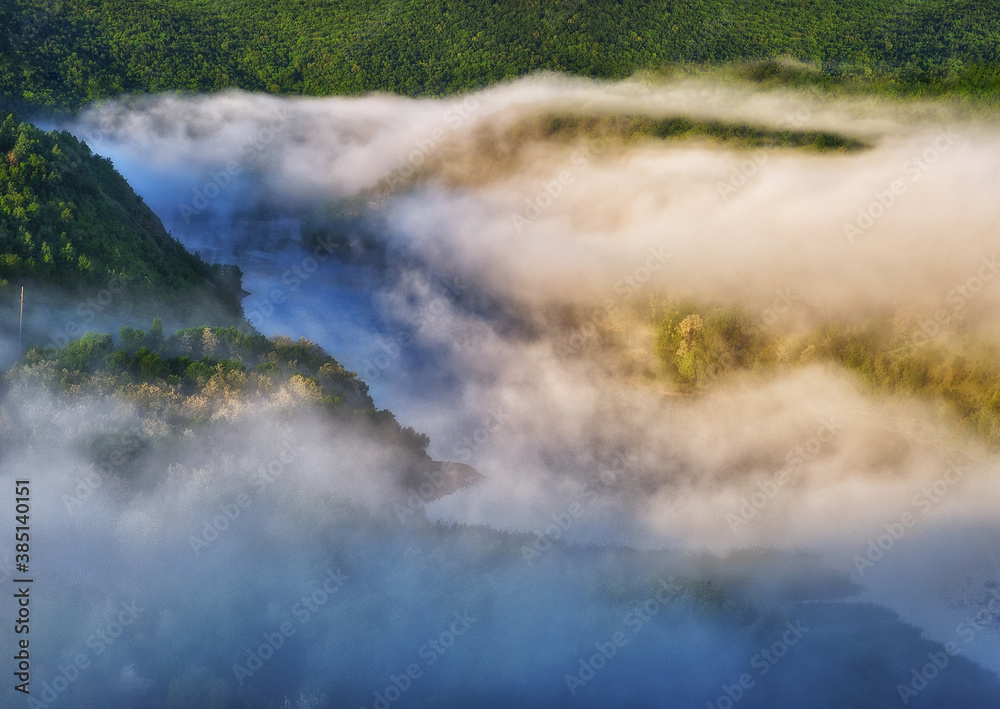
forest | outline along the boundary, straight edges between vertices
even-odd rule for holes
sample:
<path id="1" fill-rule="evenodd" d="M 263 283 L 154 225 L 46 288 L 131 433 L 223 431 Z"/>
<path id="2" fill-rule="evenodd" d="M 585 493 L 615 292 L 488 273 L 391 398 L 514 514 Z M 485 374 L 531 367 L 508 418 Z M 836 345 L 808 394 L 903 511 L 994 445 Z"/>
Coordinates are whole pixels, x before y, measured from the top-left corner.
<path id="1" fill-rule="evenodd" d="M 1000 88 L 1000 0 L 860 0 L 812 1 L 728 0 L 580 1 L 500 0 L 348 2 L 167 0 L 156 1 L 13 0 L 0 11 L 0 92 L 15 110 L 75 111 L 90 100 L 130 93 L 171 91 L 210 92 L 232 87 L 278 94 L 323 95 L 385 91 L 408 95 L 441 95 L 470 90 L 533 72 L 550 71 L 610 79 L 624 78 L 642 70 L 763 61 L 784 56 L 815 66 L 826 83 L 897 94 L 963 94 L 995 99 Z M 760 80 L 776 81 L 774 68 L 750 71 Z"/>
<path id="2" fill-rule="evenodd" d="M 165 336 L 162 322 L 156 318 L 147 331 L 123 325 L 116 338 L 109 334 L 89 332 L 62 347 L 32 347 L 22 362 L 7 373 L 4 387 L 38 384 L 52 392 L 72 398 L 108 399 L 134 406 L 145 427 L 156 432 L 153 439 L 181 433 L 188 428 L 235 421 L 258 410 L 281 410 L 288 416 L 298 410 L 317 410 L 339 422 L 353 421 L 367 423 L 423 458 L 428 441 L 424 435 L 400 426 L 391 412 L 375 408 L 366 384 L 315 344 L 301 337 L 298 341 L 282 336 L 267 338 L 249 327 L 190 327 Z"/>
<path id="3" fill-rule="evenodd" d="M 107 159 L 93 154 L 88 146 L 68 132 L 46 132 L 9 114 L 0 123 L 0 292 L 16 284 L 56 285 L 69 294 L 115 282 L 141 293 L 171 300 L 201 298 L 219 302 L 233 315 L 241 313 L 241 273 L 237 266 L 211 265 L 188 251 L 166 232 L 161 222 Z"/>

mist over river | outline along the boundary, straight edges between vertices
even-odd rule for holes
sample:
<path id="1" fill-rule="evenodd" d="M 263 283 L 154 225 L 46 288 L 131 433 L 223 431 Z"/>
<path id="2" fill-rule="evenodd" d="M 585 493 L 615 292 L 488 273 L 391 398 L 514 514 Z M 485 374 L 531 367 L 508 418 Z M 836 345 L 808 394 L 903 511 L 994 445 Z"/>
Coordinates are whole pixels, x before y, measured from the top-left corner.
<path id="1" fill-rule="evenodd" d="M 317 443 L 301 476 L 275 487 L 193 575 L 207 590 L 191 614 L 205 627 L 178 626 L 177 587 L 158 589 L 135 568 L 185 569 L 185 528 L 165 508 L 196 525 L 203 505 L 172 481 L 140 504 L 98 495 L 86 531 L 113 548 L 135 596 L 170 612 L 140 632 L 165 639 L 169 662 L 153 640 L 115 646 L 117 668 L 100 670 L 111 693 L 140 706 L 162 706 L 168 677 L 184 677 L 173 698 L 216 696 L 262 705 L 345 706 L 580 706 L 693 707 L 996 706 L 1000 695 L 1000 614 L 990 610 L 1000 588 L 997 451 L 942 424 L 940 412 L 924 401 L 874 397 L 849 373 L 817 360 L 767 376 L 733 376 L 694 394 L 671 392 L 656 376 L 654 316 L 672 296 L 740 306 L 762 321 L 793 332 L 899 306 L 934 308 L 994 254 L 1000 207 L 993 198 L 1000 134 L 993 125 L 921 109 L 700 84 L 601 83 L 542 76 L 448 99 L 358 98 L 288 99 L 239 93 L 135 98 L 90 107 L 69 128 L 113 163 L 180 242 L 209 261 L 237 264 L 244 272 L 244 312 L 261 333 L 313 340 L 367 383 L 376 405 L 428 436 L 431 457 L 473 465 L 483 478 L 461 489 L 399 509 L 374 463 L 359 464 L 377 445 L 350 432 L 307 428 Z M 841 129 L 869 145 L 859 153 L 761 152 L 701 141 L 625 142 L 585 135 L 563 140 L 523 127 L 538 116 L 624 113 L 775 124 L 797 114 L 803 129 Z M 294 631 L 259 673 L 245 678 L 232 665 L 253 662 L 251 646 L 285 620 Z M 994 338 L 1000 301 L 993 281 L 969 303 L 970 326 Z M 906 186 L 859 237 L 843 227 L 895 180 Z M 341 570 L 325 610 L 288 611 Z M 235 447 L 266 445 L 268 436 L 249 426 Z M 933 149 L 933 167 L 922 171 L 908 161 Z M 98 596 L 107 585 L 96 576 L 80 594 Z M 224 502 L 231 488 L 219 487 L 208 499 Z M 52 531 L 52 539 L 74 539 L 69 527 Z M 246 589 L 243 615 L 230 601 Z"/>

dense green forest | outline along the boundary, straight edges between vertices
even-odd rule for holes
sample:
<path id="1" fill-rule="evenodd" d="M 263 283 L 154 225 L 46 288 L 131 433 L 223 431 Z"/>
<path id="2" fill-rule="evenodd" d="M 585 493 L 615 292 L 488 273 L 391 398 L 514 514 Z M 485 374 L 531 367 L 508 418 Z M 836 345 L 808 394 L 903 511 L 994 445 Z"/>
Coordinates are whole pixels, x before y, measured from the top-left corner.
<path id="1" fill-rule="evenodd" d="M 995 344 L 978 339 L 971 333 L 952 332 L 933 339 L 924 334 L 913 317 L 901 312 L 851 323 L 830 323 L 808 333 L 791 336 L 777 332 L 738 308 L 674 302 L 659 317 L 656 344 L 657 355 L 663 369 L 682 391 L 708 388 L 716 380 L 742 370 L 763 373 L 816 361 L 833 362 L 857 374 L 872 393 L 908 396 L 945 402 L 949 410 L 991 444 L 1000 446 L 1000 351 Z"/>
<path id="2" fill-rule="evenodd" d="M 1000 0 L 654 0 L 645 3 L 632 0 L 499 0 L 429 2 L 425 0 L 319 1 L 285 0 L 263 3 L 246 0 L 11 0 L 0 9 L 0 92 L 18 108 L 75 110 L 89 100 L 127 92 L 210 91 L 231 87 L 282 94 L 326 95 L 389 91 L 410 95 L 435 95 L 470 89 L 543 69 L 594 77 L 619 78 L 664 65 L 745 62 L 787 56 L 819 66 L 825 78 L 866 79 L 868 86 L 904 92 L 957 92 L 997 96 L 1000 82 Z"/>
<path id="3" fill-rule="evenodd" d="M 88 146 L 67 132 L 45 132 L 8 114 L 0 123 L 0 288 L 27 283 L 58 284 L 65 292 L 117 283 L 133 292 L 157 295 L 168 302 L 178 298 L 218 300 L 233 314 L 240 313 L 241 275 L 237 267 L 211 265 L 189 252 L 166 232 L 162 224 L 107 159 L 92 154 Z"/>

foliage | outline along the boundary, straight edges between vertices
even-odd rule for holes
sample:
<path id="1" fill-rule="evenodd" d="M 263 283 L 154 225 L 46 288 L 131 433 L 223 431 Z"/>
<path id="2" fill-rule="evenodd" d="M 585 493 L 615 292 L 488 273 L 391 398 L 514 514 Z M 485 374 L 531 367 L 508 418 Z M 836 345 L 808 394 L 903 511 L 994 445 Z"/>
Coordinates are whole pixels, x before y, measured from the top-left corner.
<path id="1" fill-rule="evenodd" d="M 699 120 L 683 117 L 653 118 L 645 116 L 621 115 L 581 116 L 552 114 L 532 118 L 516 127 L 513 142 L 522 143 L 530 137 L 548 140 L 567 140 L 580 136 L 595 140 L 621 140 L 626 142 L 655 139 L 663 140 L 689 138 L 702 138 L 744 149 L 767 148 L 802 148 L 820 151 L 856 151 L 868 146 L 861 141 L 825 131 L 798 131 L 722 121 Z"/>
<path id="2" fill-rule="evenodd" d="M 714 307 L 702 308 L 690 303 L 678 303 L 669 307 L 657 331 L 656 350 L 669 375 L 685 388 L 695 387 L 702 388 L 719 376 L 736 369 L 757 368 L 773 363 L 777 358 L 774 340 L 745 313 L 733 308 Z"/>
<path id="3" fill-rule="evenodd" d="M 859 374 L 869 387 L 882 392 L 944 399 L 960 418 L 971 426 L 984 438 L 994 444 L 1000 444 L 1000 348 L 967 338 L 963 339 L 916 340 L 900 336 L 888 323 L 873 320 L 851 327 L 827 326 L 815 338 L 816 352 Z"/>
<path id="4" fill-rule="evenodd" d="M 996 99 L 1000 85 L 1000 0 L 838 0 L 831 2 L 748 0 L 601 0 L 597 2 L 520 0 L 471 0 L 435 3 L 426 0 L 256 1 L 142 0 L 13 0 L 0 9 L 0 25 L 8 30 L 0 45 L 0 92 L 25 107 L 75 110 L 89 100 L 131 92 L 214 91 L 229 87 L 286 94 L 323 95 L 389 91 L 409 95 L 437 95 L 467 90 L 544 69 L 592 77 L 619 78 L 669 65 L 759 62 L 786 56 L 818 67 L 825 79 L 874 81 L 879 90 L 930 94 L 948 91 Z M 763 81 L 813 82 L 815 77 L 769 64 L 753 78 Z"/>
<path id="5" fill-rule="evenodd" d="M 61 349 L 36 347 L 30 350 L 24 362 L 9 373 L 10 382 L 34 380 L 61 394 L 111 396 L 133 402 L 141 412 L 162 420 L 169 430 L 214 420 L 231 419 L 255 407 L 292 409 L 303 406 L 318 408 L 336 416 L 361 417 L 399 438 L 407 448 L 424 451 L 429 439 L 410 428 L 401 428 L 390 412 L 375 409 L 366 385 L 313 342 L 282 337 L 267 338 L 257 332 L 234 327 L 224 328 L 199 327 L 182 329 L 165 338 L 158 320 L 147 332 L 123 326 L 117 347 L 110 335 L 88 333 Z"/>
<path id="6" fill-rule="evenodd" d="M 1000 347 L 980 341 L 969 334 L 952 333 L 934 340 L 917 336 L 898 326 L 904 316 L 873 317 L 858 323 L 828 324 L 796 337 L 780 336 L 737 309 L 677 304 L 670 307 L 658 326 L 656 352 L 665 372 L 683 389 L 704 388 L 720 376 L 743 370 L 769 371 L 779 366 L 793 366 L 816 359 L 832 362 L 858 374 L 869 389 L 891 395 L 913 396 L 945 401 L 954 413 L 987 441 L 1000 445 Z"/>
<path id="7" fill-rule="evenodd" d="M 106 334 L 86 333 L 80 338 L 71 342 L 63 349 L 57 352 L 54 358 L 58 367 L 77 372 L 90 372 L 97 366 L 101 358 L 111 351 L 113 344 L 112 337 Z"/>
<path id="8" fill-rule="evenodd" d="M 67 132 L 45 132 L 8 114 L 0 123 L 0 280 L 57 284 L 68 291 L 119 286 L 164 297 L 168 302 L 177 298 L 218 300 L 232 313 L 240 313 L 241 275 L 238 267 L 211 265 L 189 252 L 166 232 L 156 215 L 143 203 L 108 160 L 92 154 L 88 146 Z"/>

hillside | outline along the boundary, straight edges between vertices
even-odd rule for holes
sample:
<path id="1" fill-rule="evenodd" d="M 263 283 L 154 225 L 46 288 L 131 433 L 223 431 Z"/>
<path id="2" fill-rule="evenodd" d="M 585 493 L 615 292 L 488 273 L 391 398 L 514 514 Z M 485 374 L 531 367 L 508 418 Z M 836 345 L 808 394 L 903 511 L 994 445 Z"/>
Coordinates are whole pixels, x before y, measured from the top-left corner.
<path id="1" fill-rule="evenodd" d="M 169 446 L 180 437 L 217 435 L 220 430 L 236 430 L 259 417 L 288 422 L 311 417 L 324 433 L 362 427 L 369 437 L 401 452 L 403 459 L 396 483 L 416 488 L 429 475 L 436 475 L 435 497 L 479 477 L 471 467 L 456 462 L 445 465 L 431 460 L 425 450 L 430 440 L 410 427 L 402 427 L 390 411 L 377 409 L 366 384 L 313 342 L 280 336 L 267 338 L 248 327 L 191 327 L 166 335 L 158 318 L 147 331 L 126 326 L 119 329 L 117 340 L 109 334 L 88 333 L 62 347 L 33 347 L 19 364 L 0 376 L 0 401 L 13 389 L 22 392 L 44 390 L 59 396 L 65 402 L 128 408 L 126 430 L 114 433 L 114 447 L 126 435 L 137 450 L 158 445 Z M 86 443 L 92 456 L 99 458 L 107 436 L 97 436 Z"/>
<path id="2" fill-rule="evenodd" d="M 213 91 L 228 87 L 285 94 L 323 95 L 389 91 L 410 95 L 434 95 L 470 89 L 543 69 L 595 77 L 617 78 L 667 64 L 744 62 L 786 56 L 820 66 L 827 77 L 873 79 L 880 89 L 908 92 L 948 90 L 996 97 L 1000 79 L 996 66 L 1000 44 L 1000 1 L 845 0 L 809 2 L 655 0 L 651 2 L 503 1 L 426 2 L 422 0 L 379 0 L 372 3 L 284 0 L 263 4 L 243 0 L 222 4 L 193 0 L 67 2 L 15 0 L 0 12 L 0 24 L 9 30 L 0 39 L 0 94 L 24 109 L 75 110 L 89 100 L 130 92 Z"/>
<path id="3" fill-rule="evenodd" d="M 92 154 L 88 146 L 65 131 L 46 133 L 9 115 L 0 124 L 0 287 L 16 283 L 56 284 L 69 291 L 87 286 L 103 286 L 115 278 L 143 291 L 176 297 L 211 292 L 234 312 L 239 312 L 240 281 L 238 269 L 210 265 L 188 251 L 165 231 L 162 223 L 107 160 Z"/>

